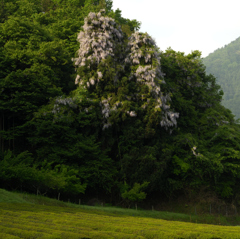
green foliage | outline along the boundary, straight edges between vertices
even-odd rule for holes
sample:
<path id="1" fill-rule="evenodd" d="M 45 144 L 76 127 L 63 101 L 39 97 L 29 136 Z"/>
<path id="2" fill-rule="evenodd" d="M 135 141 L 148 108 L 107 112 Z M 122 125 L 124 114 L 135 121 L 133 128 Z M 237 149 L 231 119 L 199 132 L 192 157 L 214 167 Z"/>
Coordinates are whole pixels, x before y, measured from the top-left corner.
<path id="1" fill-rule="evenodd" d="M 166 140 L 167 145 L 163 152 L 163 156 L 167 157 L 169 171 L 165 177 L 168 177 L 166 184 L 166 190 L 170 193 L 179 190 L 186 190 L 190 189 L 197 190 L 202 187 L 209 188 L 217 193 L 222 197 L 228 198 L 234 195 L 236 185 L 234 177 L 238 178 L 238 173 L 234 174 L 238 165 L 229 164 L 230 158 L 227 159 L 227 164 L 223 159 L 227 151 L 227 147 L 232 147 L 238 155 L 238 145 L 235 140 L 238 138 L 239 126 L 234 122 L 234 118 L 230 111 L 225 108 L 220 104 L 221 100 L 222 92 L 216 83 L 216 79 L 211 75 L 206 74 L 204 65 L 202 63 L 199 52 L 193 52 L 186 56 L 182 53 L 168 49 L 162 56 L 161 61 L 163 70 L 166 74 L 165 79 L 167 87 L 172 91 L 172 106 L 177 109 L 180 115 L 178 122 L 178 129 L 174 132 L 172 140 Z M 226 180 L 227 174 L 233 180 Z"/>
<path id="2" fill-rule="evenodd" d="M 111 16 L 113 16 L 116 21 L 116 22 L 120 24 L 123 31 L 123 32 L 129 36 L 135 31 L 137 31 L 139 30 L 141 26 L 141 22 L 138 21 L 134 19 L 134 20 L 127 19 L 122 17 L 121 15 L 121 11 L 120 9 L 116 9 L 113 15 L 112 13 Z"/>
<path id="3" fill-rule="evenodd" d="M 27 149 L 25 137 L 26 133 L 17 128 L 22 127 L 42 105 L 46 105 L 51 97 L 55 97 L 63 94 L 67 94 L 75 88 L 74 83 L 74 69 L 71 58 L 75 53 L 78 47 L 76 40 L 77 33 L 81 28 L 88 13 L 92 11 L 98 11 L 102 8 L 106 7 L 108 13 L 114 13 L 111 9 L 112 5 L 112 1 L 78 0 L 68 0 L 60 1 L 56 0 L 14 1 L 8 1 L 2 0 L 0 14 L 0 29 L 1 33 L 0 42 L 0 106 L 0 112 L 1 150 L 7 150 L 8 149 L 20 151 Z"/>
<path id="4" fill-rule="evenodd" d="M 200 188 L 206 188 L 216 193 L 220 198 L 231 199 L 239 195 L 238 181 L 239 177 L 239 126 L 235 121 L 231 111 L 221 105 L 223 93 L 214 76 L 207 74 L 199 51 L 195 51 L 187 55 L 181 52 L 175 52 L 170 48 L 165 52 L 161 52 L 152 38 L 146 33 L 134 32 L 140 28 L 139 21 L 122 18 L 121 10 L 112 11 L 112 0 L 42 0 L 6 1 L 2 0 L 0 11 L 0 158 L 2 186 L 40 192 L 57 193 L 74 196 L 84 192 L 88 195 L 100 195 L 117 201 L 120 194 L 118 186 L 126 182 L 134 187 L 123 192 L 128 200 L 138 201 L 147 195 L 141 191 L 142 185 L 134 182 L 149 182 L 148 195 L 155 197 L 160 194 L 169 195 L 190 191 L 198 192 Z M 231 56 L 230 68 L 235 70 L 237 57 Z"/>
<path id="5" fill-rule="evenodd" d="M 179 114 L 171 110 L 170 105 L 171 98 L 169 93 L 160 88 L 164 84 L 163 75 L 161 69 L 159 53 L 156 45 L 153 39 L 147 34 L 135 33 L 127 40 L 119 27 L 112 18 L 107 17 L 103 11 L 97 13 L 90 13 L 86 19 L 82 30 L 77 37 L 80 44 L 80 48 L 74 61 L 77 68 L 77 76 L 75 82 L 78 86 L 80 90 L 74 92 L 74 97 L 79 98 L 79 92 L 85 93 L 88 105 L 84 110 L 89 113 L 95 111 L 99 112 L 99 126 L 103 129 L 98 132 L 101 134 L 100 140 L 103 147 L 110 149 L 108 154 L 116 163 L 116 167 L 119 171 L 118 180 L 125 180 L 131 184 L 137 181 L 149 181 L 152 177 L 156 180 L 156 175 L 149 174 L 149 171 L 156 169 L 156 174 L 158 174 L 164 160 L 159 158 L 158 147 L 160 144 L 157 133 L 159 131 L 163 131 L 163 127 L 167 129 L 177 125 L 176 120 Z"/>
<path id="6" fill-rule="evenodd" d="M 120 196 L 128 202 L 132 202 L 136 203 L 141 201 L 145 199 L 146 197 L 146 193 L 141 190 L 143 190 L 148 186 L 149 182 L 145 182 L 141 184 L 137 183 L 135 183 L 133 187 L 129 190 L 128 191 L 125 189 L 125 191 Z M 125 181 L 125 188 L 127 188 L 128 188 L 128 186 Z"/>
<path id="7" fill-rule="evenodd" d="M 57 166 L 53 169 L 51 169 L 50 165 L 45 163 L 47 165 L 41 167 L 37 164 L 33 162 L 32 155 L 28 152 L 23 152 L 16 156 L 14 156 L 12 152 L 8 151 L 4 157 L 4 159 L 0 161 L 1 171 L 0 173 L 1 185 L 2 186 L 12 189 L 26 190 L 30 190 L 33 192 L 41 193 L 45 193 L 50 190 L 51 191 L 63 192 L 74 195 L 77 194 L 84 193 L 86 185 L 82 185 L 78 176 L 79 172 L 75 169 L 71 169 L 66 166 Z"/>
<path id="8" fill-rule="evenodd" d="M 47 31 L 43 30 L 38 24 L 31 23 L 25 18 L 13 17 L 0 25 L 2 32 L 1 36 L 2 44 L 2 52 L 5 57 L 1 61 L 1 79 L 0 84 L 1 92 L 0 96 L 1 128 L 3 137 L 2 140 L 12 140 L 11 148 L 21 152 L 25 139 L 26 132 L 23 132 L 17 128 L 23 125 L 33 117 L 33 113 L 41 106 L 48 103 L 49 98 L 62 94 L 62 86 L 67 90 L 65 75 L 61 76 L 63 71 L 68 71 L 63 65 L 66 60 L 59 60 L 59 57 L 67 57 L 63 52 L 63 46 L 61 42 L 51 44 L 52 39 Z M 2 149 L 4 150 L 7 144 L 3 142 Z M 50 58 L 50 51 L 52 55 Z M 58 64 L 55 60 L 59 61 Z"/>
<path id="9" fill-rule="evenodd" d="M 83 100 L 69 97 L 68 98 L 60 97 L 51 102 L 52 104 L 42 108 L 32 121 L 27 124 L 27 128 L 32 132 L 29 138 L 29 143 L 31 147 L 37 149 L 35 153 L 36 159 L 40 164 L 43 159 L 52 164 L 67 165 L 71 170 L 75 169 L 74 175 L 77 175 L 86 184 L 89 191 L 93 190 L 97 187 L 99 191 L 105 190 L 109 192 L 115 184 L 114 177 L 116 170 L 112 160 L 106 155 L 106 150 L 102 149 L 100 143 L 96 141 L 97 134 L 99 133 L 93 129 L 98 129 L 98 113 L 92 110 L 88 112 L 84 111 L 88 103 Z M 70 187 L 65 187 L 69 189 L 70 194 Z"/>

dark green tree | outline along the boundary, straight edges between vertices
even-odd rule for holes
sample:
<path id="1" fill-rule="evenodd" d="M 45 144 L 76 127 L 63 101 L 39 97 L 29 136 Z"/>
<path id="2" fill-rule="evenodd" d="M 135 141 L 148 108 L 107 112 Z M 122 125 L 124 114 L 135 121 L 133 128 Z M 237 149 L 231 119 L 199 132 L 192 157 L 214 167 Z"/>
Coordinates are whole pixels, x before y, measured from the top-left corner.
<path id="1" fill-rule="evenodd" d="M 161 160 L 157 148 L 160 142 L 158 138 L 158 132 L 163 131 L 177 125 L 178 114 L 170 109 L 170 104 L 171 96 L 166 92 L 162 91 L 161 86 L 165 84 L 161 69 L 159 53 L 155 43 L 148 34 L 134 33 L 128 40 L 113 19 L 104 15 L 104 12 L 100 11 L 99 13 L 90 13 L 86 19 L 82 30 L 79 34 L 78 39 L 80 43 L 80 47 L 74 60 L 78 73 L 75 82 L 78 86 L 81 93 L 85 92 L 86 98 L 89 102 L 90 107 L 84 109 L 88 112 L 99 110 L 102 131 L 99 131 L 99 140 L 101 141 L 102 147 L 109 150 L 109 155 L 116 163 L 119 174 L 118 176 L 120 181 L 125 180 L 131 185 L 138 181 L 142 182 L 150 179 L 152 175 L 148 171 L 161 167 Z M 79 90 L 75 92 L 77 97 Z"/>
<path id="2" fill-rule="evenodd" d="M 238 138 L 238 132 L 232 129 L 239 127 L 234 120 L 232 113 L 221 105 L 222 92 L 214 76 L 206 74 L 205 67 L 201 60 L 201 54 L 198 52 L 193 52 L 188 55 L 169 49 L 161 55 L 162 68 L 165 74 L 166 85 L 172 93 L 172 104 L 179 112 L 178 129 L 174 131 L 171 140 L 166 138 L 165 145 L 162 156 L 169 158 L 168 164 L 165 176 L 165 187 L 169 192 L 180 191 L 190 192 L 192 190 L 196 192 L 202 188 L 206 188 L 210 191 L 216 192 L 220 197 L 228 197 L 232 196 L 236 186 L 234 173 L 238 167 L 237 165 L 238 145 L 229 142 L 228 134 L 232 138 Z M 233 180 L 223 181 L 227 174 Z M 220 137 L 224 128 L 226 138 Z M 213 139 L 220 139 L 220 141 L 213 141 Z M 227 143 L 231 150 L 225 146 Z M 222 159 L 228 158 L 226 161 Z M 234 135 L 230 134 L 231 131 Z"/>

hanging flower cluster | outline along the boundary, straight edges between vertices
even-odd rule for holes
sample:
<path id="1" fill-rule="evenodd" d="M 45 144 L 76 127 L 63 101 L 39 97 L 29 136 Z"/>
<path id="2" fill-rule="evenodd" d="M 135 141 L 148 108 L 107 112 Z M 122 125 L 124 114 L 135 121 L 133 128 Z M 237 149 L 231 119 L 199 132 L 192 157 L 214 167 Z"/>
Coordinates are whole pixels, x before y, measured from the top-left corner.
<path id="1" fill-rule="evenodd" d="M 100 105 L 102 109 L 103 123 L 103 131 L 105 128 L 109 128 L 111 125 L 111 124 L 108 120 L 110 114 L 110 110 L 111 112 L 109 101 L 112 99 L 110 98 L 106 99 L 105 99 L 101 101 Z"/>
<path id="2" fill-rule="evenodd" d="M 161 84 L 164 84 L 163 75 L 164 75 L 161 70 L 160 55 L 157 49 L 155 41 L 146 33 L 142 33 L 136 32 L 129 39 L 128 48 L 129 46 L 130 51 L 128 55 L 125 60 L 126 64 L 130 64 L 132 71 L 131 80 L 136 80 L 136 84 L 146 85 L 148 87 L 151 97 L 151 98 L 155 99 L 155 111 L 162 111 L 162 119 L 160 125 L 166 128 L 178 125 L 176 119 L 180 116 L 178 113 L 170 111 L 170 107 L 169 103 L 171 99 L 169 95 L 164 95 L 161 91 Z M 142 101 L 146 101 L 142 104 L 142 108 L 146 108 L 150 102 L 148 93 L 141 93 L 140 97 Z"/>
<path id="3" fill-rule="evenodd" d="M 106 98 L 108 99 L 103 99 L 100 103 L 100 105 L 102 110 L 103 122 L 102 120 L 103 126 L 103 130 L 109 128 L 112 124 L 109 119 L 111 113 L 116 112 L 117 112 L 120 107 L 122 106 L 122 102 L 116 101 L 111 107 L 111 103 L 110 102 L 112 98 L 110 97 Z M 131 114 L 130 116 L 133 117 L 133 116 L 131 116 L 133 114 L 133 112 L 126 112 L 130 114 Z"/>
<path id="4" fill-rule="evenodd" d="M 77 68 L 82 68 L 87 67 L 90 71 L 91 69 L 96 70 L 100 62 L 110 56 L 114 59 L 116 51 L 118 45 L 122 43 L 123 39 L 123 34 L 119 26 L 115 22 L 113 18 L 103 16 L 104 10 L 101 10 L 98 14 L 90 12 L 84 21 L 83 31 L 79 32 L 77 39 L 80 44 L 80 48 L 77 53 L 77 58 L 73 59 Z M 89 75 L 88 76 L 89 79 L 85 79 L 85 75 L 80 75 L 78 74 L 75 80 L 75 84 L 82 84 L 88 87 L 93 86 L 101 80 L 103 76 L 102 72 L 97 70 L 97 75 L 96 71 Z"/>
<path id="5" fill-rule="evenodd" d="M 125 61 L 129 63 L 136 64 L 144 63 L 147 64 L 152 64 L 152 60 L 153 54 L 157 54 L 156 53 L 154 50 L 154 49 L 156 46 L 155 41 L 146 33 L 142 33 L 136 32 L 130 36 L 129 40 L 128 45 L 131 50 L 128 56 Z M 158 55 L 154 56 L 157 57 L 157 56 Z"/>
<path id="6" fill-rule="evenodd" d="M 62 111 L 63 106 L 67 106 L 71 108 L 76 109 L 77 107 L 77 105 L 74 98 L 69 98 L 71 97 L 63 98 L 62 96 L 55 98 L 55 101 L 52 112 L 54 114 L 60 113 L 61 109 Z"/>
<path id="7" fill-rule="evenodd" d="M 157 47 L 155 42 L 147 33 L 143 33 L 135 32 L 129 39 L 128 45 L 130 52 L 126 58 L 125 62 L 131 65 L 132 71 L 132 78 L 138 82 L 142 84 L 147 85 L 154 98 L 159 98 L 161 92 L 160 88 L 160 84 L 164 83 L 163 77 L 163 73 L 161 72 L 160 61 L 160 55 L 157 51 Z"/>
<path id="8" fill-rule="evenodd" d="M 160 54 L 154 40 L 146 33 L 135 32 L 128 40 L 128 45 L 124 45 L 124 36 L 120 28 L 113 19 L 103 15 L 103 10 L 98 13 L 90 13 L 85 19 L 83 30 L 79 34 L 77 39 L 81 45 L 77 53 L 77 57 L 73 59 L 78 71 L 75 81 L 80 86 L 94 93 L 105 81 L 106 88 L 102 91 L 96 91 L 101 93 L 97 96 L 102 98 L 100 104 L 103 121 L 103 130 L 111 126 L 110 116 L 117 112 L 123 114 L 123 117 L 137 117 L 138 113 L 136 109 L 136 102 L 143 109 L 151 108 L 152 113 L 162 115 L 160 125 L 166 128 L 176 126 L 179 115 L 180 114 L 170 111 L 170 95 L 164 95 L 161 91 L 161 84 L 165 83 L 163 79 L 163 74 L 161 70 L 160 58 Z M 135 82 L 135 88 L 130 91 L 126 90 L 123 95 L 116 95 L 118 91 L 117 85 L 128 88 L 128 82 L 121 83 L 123 77 Z M 104 65 L 110 56 L 112 64 L 109 69 L 109 65 Z M 113 66 L 115 73 L 108 75 L 111 70 Z M 125 69 L 122 76 L 119 69 Z"/>
<path id="9" fill-rule="evenodd" d="M 73 98 L 69 97 L 65 98 L 62 96 L 56 98 L 54 104 L 53 108 L 52 113 L 54 116 L 54 122 L 59 121 L 71 122 L 73 120 L 73 116 L 72 111 L 78 108 L 78 106 L 75 98 Z"/>

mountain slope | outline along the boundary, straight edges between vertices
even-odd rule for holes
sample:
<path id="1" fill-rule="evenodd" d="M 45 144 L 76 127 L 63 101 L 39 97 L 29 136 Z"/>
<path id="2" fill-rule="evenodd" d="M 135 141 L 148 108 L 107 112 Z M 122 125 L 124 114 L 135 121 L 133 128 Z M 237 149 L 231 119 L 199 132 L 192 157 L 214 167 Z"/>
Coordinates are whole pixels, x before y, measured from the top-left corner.
<path id="1" fill-rule="evenodd" d="M 236 118 L 240 118 L 240 106 L 239 108 L 240 102 L 240 37 L 234 41 L 227 45 L 222 48 L 218 49 L 205 58 L 204 57 L 203 62 L 206 66 L 206 70 L 208 74 L 212 74 L 216 76 L 217 82 L 222 88 L 224 92 L 223 101 L 223 105 L 231 110 L 236 117 Z"/>

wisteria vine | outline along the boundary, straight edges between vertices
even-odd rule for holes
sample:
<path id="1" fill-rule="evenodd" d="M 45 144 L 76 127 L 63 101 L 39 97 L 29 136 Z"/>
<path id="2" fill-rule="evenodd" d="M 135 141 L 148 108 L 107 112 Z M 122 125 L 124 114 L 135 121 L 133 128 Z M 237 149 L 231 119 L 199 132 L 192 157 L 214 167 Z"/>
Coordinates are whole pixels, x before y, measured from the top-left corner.
<path id="1" fill-rule="evenodd" d="M 171 98 L 169 94 L 164 94 L 161 90 L 161 84 L 164 84 L 164 75 L 161 70 L 161 65 L 160 61 L 161 57 L 155 42 L 147 33 L 142 33 L 136 32 L 132 34 L 128 40 L 128 45 L 119 52 L 119 46 L 123 47 L 124 35 L 121 29 L 112 18 L 104 15 L 104 9 L 97 13 L 91 12 L 85 19 L 83 29 L 78 35 L 77 39 L 81 46 L 77 52 L 77 57 L 73 59 L 78 73 L 74 82 L 85 89 L 92 89 L 98 85 L 100 81 L 106 81 L 113 80 L 109 84 L 114 84 L 117 80 L 108 78 L 99 66 L 109 57 L 117 64 L 121 66 L 122 69 L 126 69 L 124 74 L 128 76 L 129 81 L 134 81 L 137 87 L 135 92 L 131 92 L 125 96 L 125 100 L 122 99 L 114 101 L 111 96 L 112 92 L 106 97 L 101 96 L 100 104 L 103 121 L 103 129 L 109 128 L 112 124 L 109 119 L 111 114 L 115 112 L 120 111 L 131 117 L 137 117 L 137 111 L 125 106 L 127 101 L 142 101 L 141 108 L 146 109 L 151 101 L 151 108 L 153 101 L 149 98 L 154 99 L 153 111 L 162 115 L 160 125 L 166 128 L 176 126 L 179 114 L 170 110 L 170 104 Z M 148 86 L 148 92 L 141 92 L 141 86 Z M 118 80 L 121 81 L 121 76 Z"/>

